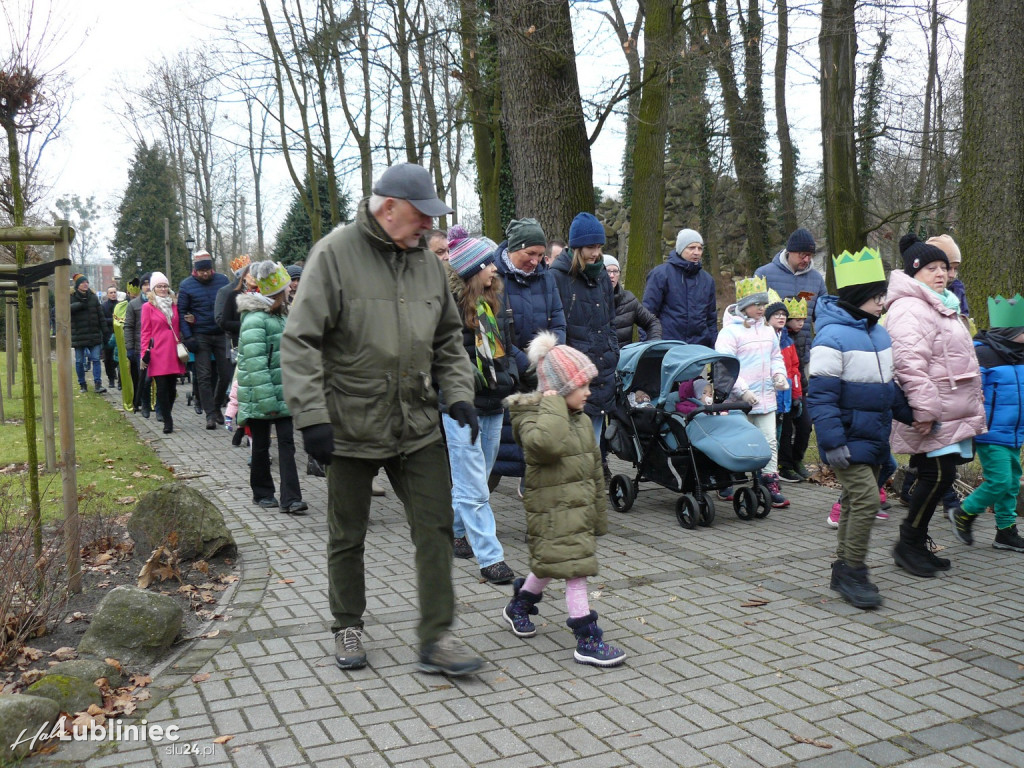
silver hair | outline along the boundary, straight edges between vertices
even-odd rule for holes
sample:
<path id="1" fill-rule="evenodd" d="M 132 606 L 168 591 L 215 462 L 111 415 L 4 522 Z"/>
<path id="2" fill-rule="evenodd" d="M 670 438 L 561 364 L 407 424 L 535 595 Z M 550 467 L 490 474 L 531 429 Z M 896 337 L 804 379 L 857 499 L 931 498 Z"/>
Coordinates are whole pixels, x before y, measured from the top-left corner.
<path id="1" fill-rule="evenodd" d="M 371 194 L 368 200 L 368 209 L 371 214 L 378 214 L 387 198 L 386 196 L 375 194 Z"/>

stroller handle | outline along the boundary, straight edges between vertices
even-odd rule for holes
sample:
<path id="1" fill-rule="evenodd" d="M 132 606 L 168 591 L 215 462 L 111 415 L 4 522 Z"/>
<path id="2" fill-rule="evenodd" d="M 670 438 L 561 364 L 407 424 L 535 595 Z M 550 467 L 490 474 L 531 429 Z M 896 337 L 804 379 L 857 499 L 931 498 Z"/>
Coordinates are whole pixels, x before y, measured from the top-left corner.
<path id="1" fill-rule="evenodd" d="M 735 411 L 740 411 L 747 415 L 752 410 L 752 406 L 744 401 L 725 401 L 727 402 L 717 403 L 710 405 L 702 405 L 698 407 L 690 413 L 685 415 L 685 420 L 687 424 L 697 415 L 705 413 L 721 413 Z"/>

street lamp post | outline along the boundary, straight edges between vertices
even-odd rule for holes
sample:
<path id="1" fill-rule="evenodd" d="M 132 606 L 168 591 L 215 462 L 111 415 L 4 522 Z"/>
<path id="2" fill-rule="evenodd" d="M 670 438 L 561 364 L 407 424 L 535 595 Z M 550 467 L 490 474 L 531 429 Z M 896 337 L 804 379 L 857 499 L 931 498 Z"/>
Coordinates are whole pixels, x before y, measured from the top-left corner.
<path id="1" fill-rule="evenodd" d="M 196 242 L 194 238 L 188 235 L 185 240 L 185 244 L 188 251 L 188 260 L 186 273 L 190 274 L 192 270 L 192 255 Z"/>
<path id="2" fill-rule="evenodd" d="M 137 270 L 137 278 L 141 281 L 141 275 L 142 263 L 141 256 L 137 256 L 136 262 Z"/>

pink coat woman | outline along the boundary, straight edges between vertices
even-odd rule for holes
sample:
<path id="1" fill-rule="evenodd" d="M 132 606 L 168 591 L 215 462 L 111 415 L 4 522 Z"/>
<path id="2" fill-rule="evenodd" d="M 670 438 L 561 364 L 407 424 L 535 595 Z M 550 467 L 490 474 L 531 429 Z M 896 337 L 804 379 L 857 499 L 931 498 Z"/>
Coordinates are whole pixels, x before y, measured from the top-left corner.
<path id="1" fill-rule="evenodd" d="M 180 337 L 180 329 L 177 305 L 173 305 L 172 328 L 163 312 L 154 305 L 150 300 L 142 306 L 141 347 L 144 355 L 152 340 L 153 345 L 147 370 L 148 375 L 152 377 L 172 374 L 176 376 L 185 375 L 185 365 L 177 357 L 177 342 Z"/>

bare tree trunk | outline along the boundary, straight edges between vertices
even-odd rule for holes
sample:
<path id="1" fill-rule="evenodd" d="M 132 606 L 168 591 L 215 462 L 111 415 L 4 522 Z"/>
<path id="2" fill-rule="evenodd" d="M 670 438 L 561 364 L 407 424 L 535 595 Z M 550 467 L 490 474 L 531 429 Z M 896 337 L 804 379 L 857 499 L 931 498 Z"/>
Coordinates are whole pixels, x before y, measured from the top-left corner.
<path id="1" fill-rule="evenodd" d="M 623 151 L 621 201 L 627 211 L 631 210 L 633 197 L 634 161 L 641 96 L 641 65 L 637 43 L 641 27 L 644 22 L 644 3 L 639 3 L 631 31 L 627 28 L 618 0 L 610 0 L 612 13 L 604 13 L 615 31 L 628 66 L 627 86 L 628 90 L 625 143 Z"/>
<path id="2" fill-rule="evenodd" d="M 517 215 L 537 217 L 548 236 L 565 235 L 574 216 L 579 212 L 592 212 L 595 206 L 592 163 L 581 103 L 569 7 L 568 3 L 551 0 L 497 0 L 494 15 L 497 31 L 502 88 L 502 117 L 509 148 Z"/>
<path id="3" fill-rule="evenodd" d="M 909 228 L 911 232 L 916 230 L 924 201 L 929 172 L 929 161 L 932 153 L 931 146 L 932 104 L 935 85 L 937 79 L 938 37 L 939 18 L 937 4 L 937 0 L 931 0 L 930 17 L 930 40 L 928 56 L 928 70 L 925 93 L 920 150 L 919 169 L 911 203 L 912 210 Z"/>
<path id="4" fill-rule="evenodd" d="M 828 251 L 835 255 L 847 250 L 854 252 L 866 245 L 866 234 L 860 197 L 854 126 L 854 101 L 856 93 L 856 79 L 855 60 L 857 47 L 855 14 L 856 0 L 823 0 L 821 31 L 819 37 L 821 77 L 821 111 L 826 227 Z M 831 292 L 835 285 L 831 259 L 826 259 L 828 284 Z"/>
<path id="5" fill-rule="evenodd" d="M 970 305 L 980 328 L 988 325 L 986 297 L 998 294 L 1008 297 L 1020 291 L 1024 280 L 1024 122 L 1019 118 L 1024 112 L 1024 15 L 1017 4 L 988 0 L 969 0 L 967 18 L 964 71 L 964 119 L 959 244 L 966 257 L 962 265 L 962 279 L 967 289 Z"/>
<path id="6" fill-rule="evenodd" d="M 370 88 L 371 67 L 369 53 L 369 25 L 365 5 L 358 0 L 354 0 L 348 20 L 353 28 L 349 35 L 358 53 L 359 69 L 362 75 L 362 98 L 358 109 L 349 103 L 349 88 L 339 46 L 340 35 L 334 34 L 329 35 L 331 56 L 334 64 L 336 80 L 343 112 L 350 132 L 357 145 L 360 157 L 360 173 L 362 197 L 371 195 L 373 176 L 372 154 L 370 142 L 371 93 Z M 335 5 L 331 0 L 320 0 L 332 30 L 339 28 L 342 20 L 336 16 Z"/>
<path id="7" fill-rule="evenodd" d="M 776 0 L 778 12 L 778 34 L 775 69 L 775 97 L 777 132 L 781 161 L 781 208 L 783 227 L 786 233 L 794 231 L 798 226 L 796 207 L 796 153 L 791 139 L 787 113 L 786 86 L 788 48 L 788 11 L 787 0 Z"/>

